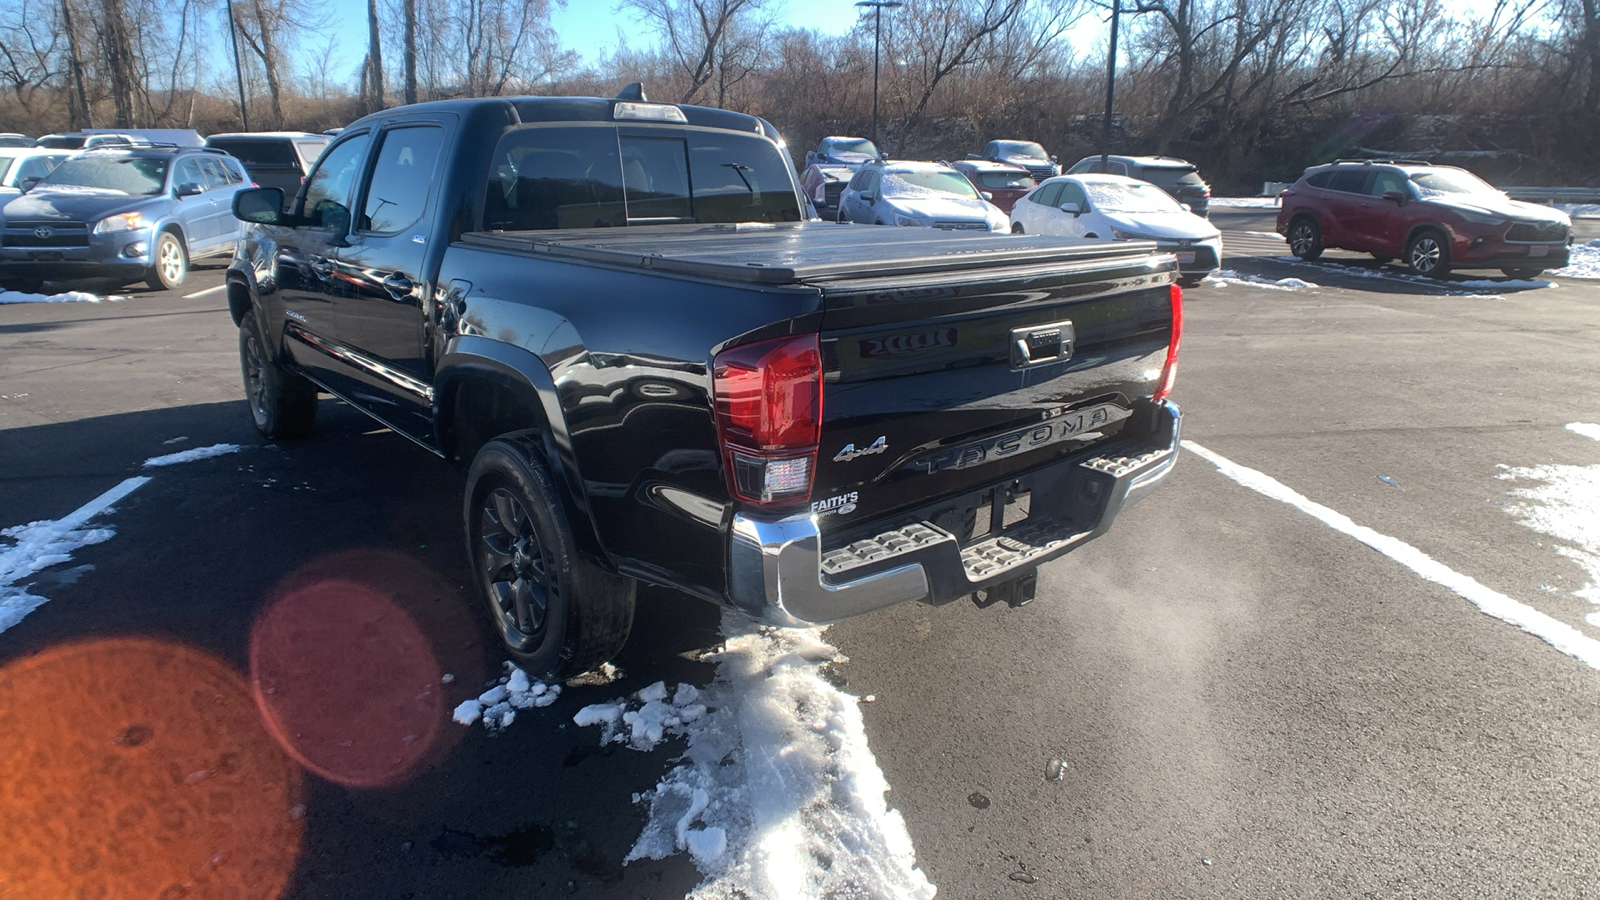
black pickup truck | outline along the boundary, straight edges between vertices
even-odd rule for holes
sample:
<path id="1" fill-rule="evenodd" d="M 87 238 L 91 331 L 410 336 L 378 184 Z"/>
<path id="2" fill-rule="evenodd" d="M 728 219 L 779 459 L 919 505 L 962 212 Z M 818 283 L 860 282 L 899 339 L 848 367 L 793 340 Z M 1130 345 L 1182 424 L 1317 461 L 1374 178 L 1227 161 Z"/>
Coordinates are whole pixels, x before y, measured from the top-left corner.
<path id="1" fill-rule="evenodd" d="M 309 434 L 321 391 L 334 395 L 431 451 L 467 467 L 463 520 L 474 583 L 510 655 L 539 675 L 578 671 L 609 658 L 626 641 L 641 578 L 784 625 L 825 623 L 909 601 L 1027 602 L 1038 566 L 1106 531 L 1117 513 L 1163 480 L 1177 457 L 1180 415 L 1170 400 L 1182 324 L 1175 261 L 1147 244 L 1077 244 L 1065 239 L 810 222 L 785 145 L 769 122 L 729 111 L 648 102 L 636 87 L 617 98 L 503 98 L 434 102 L 388 110 L 357 121 L 332 141 L 288 210 L 276 188 L 241 192 L 234 213 L 253 224 L 226 276 L 249 404 L 259 431 L 272 440 Z"/>

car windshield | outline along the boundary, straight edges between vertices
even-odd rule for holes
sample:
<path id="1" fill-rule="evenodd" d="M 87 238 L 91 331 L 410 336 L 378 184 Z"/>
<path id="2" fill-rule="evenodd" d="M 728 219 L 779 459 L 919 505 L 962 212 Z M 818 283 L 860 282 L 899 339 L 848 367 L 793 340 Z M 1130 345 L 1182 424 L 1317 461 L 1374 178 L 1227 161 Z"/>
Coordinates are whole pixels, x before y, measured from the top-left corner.
<path id="1" fill-rule="evenodd" d="M 1098 210 L 1110 212 L 1139 213 L 1166 213 L 1183 211 L 1177 202 L 1157 186 L 1145 183 L 1085 182 L 1084 186 L 1090 200 Z"/>
<path id="2" fill-rule="evenodd" d="M 967 179 L 959 173 L 951 170 L 933 170 L 929 171 L 907 171 L 886 173 L 883 182 L 883 196 L 894 198 L 924 197 L 933 194 L 944 194 L 957 196 L 966 199 L 978 199 L 978 193 Z"/>
<path id="3" fill-rule="evenodd" d="M 1048 158 L 1042 146 L 1034 142 L 1012 141 L 1000 141 L 998 145 L 999 155 L 1007 157 L 1023 157 L 1043 160 Z"/>
<path id="4" fill-rule="evenodd" d="M 1417 186 L 1420 196 L 1426 197 L 1450 194 L 1475 195 L 1480 196 L 1487 195 L 1498 199 L 1502 196 L 1501 192 L 1475 176 L 1463 170 L 1453 169 L 1441 169 L 1437 170 L 1409 173 L 1410 180 Z"/>
<path id="5" fill-rule="evenodd" d="M 874 157 L 879 157 L 880 153 L 873 143 L 869 140 L 857 138 L 850 138 L 846 139 L 831 139 L 828 143 L 829 152 L 836 153 L 859 153 Z"/>
<path id="6" fill-rule="evenodd" d="M 66 160 L 51 173 L 41 184 L 56 187 L 81 187 L 114 191 L 132 195 L 153 196 L 162 193 L 169 161 L 161 158 L 137 157 L 78 157 Z"/>

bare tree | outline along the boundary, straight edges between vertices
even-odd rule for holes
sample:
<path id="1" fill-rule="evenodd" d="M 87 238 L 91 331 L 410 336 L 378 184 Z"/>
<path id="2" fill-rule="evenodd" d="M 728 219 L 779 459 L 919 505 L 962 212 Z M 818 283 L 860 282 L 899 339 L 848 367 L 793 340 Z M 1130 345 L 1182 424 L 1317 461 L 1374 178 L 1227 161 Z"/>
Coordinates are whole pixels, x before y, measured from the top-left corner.
<path id="1" fill-rule="evenodd" d="M 748 75 L 764 50 L 765 38 L 769 25 L 763 16 L 765 0 L 623 0 L 619 7 L 634 12 L 662 38 L 663 52 L 674 64 L 687 83 L 678 100 L 684 103 L 692 101 L 707 84 L 717 81 L 719 98 L 725 97 L 728 88 Z"/>

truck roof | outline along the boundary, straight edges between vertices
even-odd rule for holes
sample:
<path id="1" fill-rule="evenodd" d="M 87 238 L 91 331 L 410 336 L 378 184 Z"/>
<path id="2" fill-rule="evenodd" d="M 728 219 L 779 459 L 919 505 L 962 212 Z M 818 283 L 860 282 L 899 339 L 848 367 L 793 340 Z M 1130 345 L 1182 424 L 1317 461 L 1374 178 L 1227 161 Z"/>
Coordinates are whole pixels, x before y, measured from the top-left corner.
<path id="1" fill-rule="evenodd" d="M 618 102 L 660 106 L 673 106 L 682 112 L 689 125 L 761 134 L 775 140 L 780 138 L 775 128 L 758 117 L 726 110 L 689 105 L 586 97 L 554 97 L 520 96 L 452 99 L 427 102 L 376 112 L 350 125 L 355 127 L 363 122 L 388 118 L 401 114 L 436 111 L 466 115 L 497 107 L 508 109 L 519 123 L 552 122 L 616 122 L 614 110 Z"/>

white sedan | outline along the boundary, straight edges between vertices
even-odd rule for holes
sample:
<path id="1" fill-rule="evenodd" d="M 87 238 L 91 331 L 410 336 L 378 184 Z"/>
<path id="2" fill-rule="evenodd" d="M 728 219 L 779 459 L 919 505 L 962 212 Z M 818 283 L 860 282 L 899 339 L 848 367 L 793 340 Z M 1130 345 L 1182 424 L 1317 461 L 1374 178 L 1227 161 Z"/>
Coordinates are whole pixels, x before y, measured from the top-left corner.
<path id="1" fill-rule="evenodd" d="M 1178 259 L 1181 283 L 1196 284 L 1221 265 L 1222 245 L 1220 231 L 1207 220 L 1188 211 L 1161 188 L 1146 182 L 1116 175 L 1084 174 L 1049 178 L 1016 202 L 1009 216 L 1013 233 L 1051 234 L 1105 241 L 1154 241 L 1161 251 L 1173 253 Z"/>

